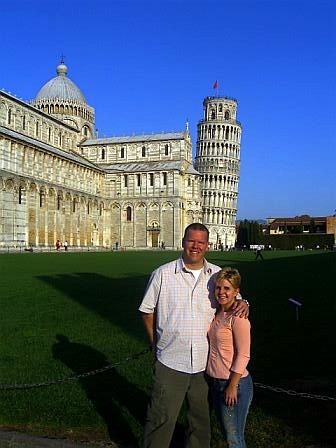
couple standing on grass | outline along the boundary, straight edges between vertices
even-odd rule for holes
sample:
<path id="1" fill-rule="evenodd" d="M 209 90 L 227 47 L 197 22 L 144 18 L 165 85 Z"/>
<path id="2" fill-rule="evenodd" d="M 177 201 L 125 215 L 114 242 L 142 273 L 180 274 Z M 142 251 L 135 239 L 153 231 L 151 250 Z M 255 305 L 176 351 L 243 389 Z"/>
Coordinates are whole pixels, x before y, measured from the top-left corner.
<path id="1" fill-rule="evenodd" d="M 240 275 L 236 269 L 219 267 L 210 263 L 204 258 L 209 242 L 209 231 L 203 224 L 193 223 L 186 228 L 182 243 L 183 251 L 180 258 L 160 267 L 152 273 L 140 309 L 143 320 L 156 360 L 154 366 L 152 396 L 148 407 L 142 448 L 169 448 L 175 426 L 182 404 L 186 398 L 188 424 L 186 448 L 209 448 L 211 432 L 208 402 L 208 384 L 210 384 L 213 405 L 229 448 L 246 448 L 244 437 L 245 423 L 253 392 L 252 380 L 246 368 L 250 357 L 250 324 L 248 318 L 248 303 L 240 297 Z"/>

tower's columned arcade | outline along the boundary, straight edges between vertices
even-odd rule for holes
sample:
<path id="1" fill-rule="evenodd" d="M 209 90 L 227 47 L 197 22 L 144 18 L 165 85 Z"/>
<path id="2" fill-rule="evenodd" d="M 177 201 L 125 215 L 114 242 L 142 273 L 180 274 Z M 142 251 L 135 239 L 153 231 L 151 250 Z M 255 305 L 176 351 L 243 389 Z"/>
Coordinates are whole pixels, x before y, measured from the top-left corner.
<path id="1" fill-rule="evenodd" d="M 241 124 L 236 120 L 237 108 L 237 100 L 226 97 L 206 97 L 203 103 L 204 109 L 204 118 L 199 121 L 197 129 L 197 142 L 195 167 L 202 175 L 202 191 L 203 223 L 208 226 L 210 234 L 210 242 L 214 245 L 223 245 L 231 248 L 235 243 L 235 227 L 237 208 L 240 160 Z"/>

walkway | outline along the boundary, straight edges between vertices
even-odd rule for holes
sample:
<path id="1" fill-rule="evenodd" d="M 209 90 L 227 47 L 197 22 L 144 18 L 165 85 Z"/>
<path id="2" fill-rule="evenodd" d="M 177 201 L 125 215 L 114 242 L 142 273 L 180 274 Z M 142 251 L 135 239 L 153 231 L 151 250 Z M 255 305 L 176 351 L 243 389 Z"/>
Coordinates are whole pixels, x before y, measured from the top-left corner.
<path id="1" fill-rule="evenodd" d="M 112 442 L 107 443 L 101 442 L 95 442 L 94 444 L 86 443 L 78 443 L 67 441 L 62 439 L 58 439 L 42 437 L 36 437 L 20 433 L 13 431 L 0 431 L 0 448 L 123 448 L 118 446 Z"/>

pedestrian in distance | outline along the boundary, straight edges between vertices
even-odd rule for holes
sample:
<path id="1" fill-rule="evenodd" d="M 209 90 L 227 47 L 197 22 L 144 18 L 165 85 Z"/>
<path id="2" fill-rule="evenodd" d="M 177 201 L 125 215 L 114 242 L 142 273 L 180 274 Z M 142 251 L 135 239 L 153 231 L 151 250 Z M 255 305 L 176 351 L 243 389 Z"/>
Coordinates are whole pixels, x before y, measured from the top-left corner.
<path id="1" fill-rule="evenodd" d="M 208 333 L 209 343 L 209 357 L 206 371 L 210 378 L 210 387 L 215 411 L 224 437 L 227 442 L 229 448 L 246 448 L 244 436 L 246 420 L 253 394 L 253 383 L 247 367 L 250 357 L 250 321 L 235 315 L 232 307 L 235 303 L 236 297 L 240 292 L 241 277 L 237 269 L 226 267 L 217 274 L 215 289 L 215 297 L 218 303 L 218 309 Z"/>
<path id="2" fill-rule="evenodd" d="M 143 299 L 139 308 L 155 359 L 153 371 L 153 383 L 151 397 L 147 412 L 142 448 L 169 448 L 177 418 L 185 399 L 187 403 L 188 425 L 186 444 L 187 448 L 210 448 L 210 420 L 208 402 L 208 385 L 205 373 L 209 348 L 207 334 L 217 308 L 214 292 L 216 274 L 221 268 L 208 262 L 205 258 L 209 243 L 209 231 L 203 224 L 193 223 L 186 228 L 182 242 L 183 251 L 180 258 L 161 266 L 152 273 Z M 248 302 L 241 299 L 232 304 L 232 312 L 243 317 L 248 316 Z"/>
<path id="3" fill-rule="evenodd" d="M 262 248 L 259 244 L 259 246 L 257 246 L 256 251 L 256 255 L 255 259 L 256 261 L 259 257 L 262 260 L 264 260 L 264 258 L 262 254 Z"/>

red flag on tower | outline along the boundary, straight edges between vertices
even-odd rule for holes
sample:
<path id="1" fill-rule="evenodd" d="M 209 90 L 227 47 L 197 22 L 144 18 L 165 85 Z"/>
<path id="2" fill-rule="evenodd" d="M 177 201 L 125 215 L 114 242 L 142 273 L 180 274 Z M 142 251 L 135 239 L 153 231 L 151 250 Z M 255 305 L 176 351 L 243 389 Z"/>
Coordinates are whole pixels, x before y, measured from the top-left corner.
<path id="1" fill-rule="evenodd" d="M 216 80 L 213 86 L 214 89 L 217 89 L 218 87 L 218 81 Z"/>

